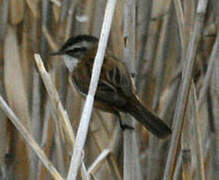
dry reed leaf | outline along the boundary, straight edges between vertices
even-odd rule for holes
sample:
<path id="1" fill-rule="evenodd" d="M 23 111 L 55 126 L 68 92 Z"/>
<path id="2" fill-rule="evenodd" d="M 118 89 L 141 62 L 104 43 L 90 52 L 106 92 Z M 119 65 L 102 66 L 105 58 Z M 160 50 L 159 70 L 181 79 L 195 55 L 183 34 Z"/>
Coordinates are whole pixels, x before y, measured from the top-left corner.
<path id="1" fill-rule="evenodd" d="M 29 60 L 32 59 L 33 59 L 33 55 L 32 50 L 33 52 L 32 40 L 30 41 L 29 33 L 29 29 L 30 25 L 29 22 L 28 17 L 25 17 L 23 23 L 24 21 L 23 28 L 22 37 L 22 41 L 20 47 L 20 56 L 22 60 L 21 63 L 22 70 L 24 79 L 23 78 L 25 85 L 24 83 L 28 99 L 31 95 L 32 86 L 33 76 L 33 71 L 32 66 L 33 68 L 33 62 Z M 30 15 L 30 12 L 28 12 L 28 15 Z"/>
<path id="2" fill-rule="evenodd" d="M 106 127 L 107 125 L 104 126 L 102 125 L 107 123 L 107 121 L 111 121 L 110 124 L 111 126 L 113 122 L 109 113 L 104 113 L 100 112 L 98 113 L 102 113 L 102 114 L 104 118 L 102 119 L 97 119 L 96 114 L 97 116 L 97 113 L 93 113 L 95 114 L 93 115 L 90 127 L 94 137 L 97 141 L 99 145 L 101 151 L 108 146 L 109 146 L 109 139 L 110 137 L 108 133 L 107 129 L 110 129 L 111 132 L 112 128 L 113 127 L 108 126 L 108 128 Z"/>
<path id="3" fill-rule="evenodd" d="M 54 16 L 55 22 L 58 22 L 60 18 L 60 16 L 61 8 L 55 5 L 52 6 L 52 11 Z"/>
<path id="4" fill-rule="evenodd" d="M 73 129 L 77 129 L 78 127 L 79 121 L 81 114 L 82 109 L 84 101 L 80 95 L 79 95 L 74 86 L 72 83 L 72 82 L 69 78 L 69 82 L 70 86 L 69 85 L 67 94 L 66 103 L 66 108 L 67 110 L 72 123 Z"/>
<path id="5" fill-rule="evenodd" d="M 39 0 L 26 0 L 26 2 L 28 6 L 33 14 L 33 15 L 35 18 L 39 16 L 39 11 L 40 13 L 38 5 L 39 4 Z"/>
<path id="6" fill-rule="evenodd" d="M 54 123 L 52 119 L 52 117 L 47 117 L 50 118 L 46 121 L 48 121 L 48 128 L 44 130 L 43 135 L 44 137 L 42 138 L 42 142 L 41 146 L 43 147 L 43 151 L 44 151 L 47 157 L 51 157 L 52 155 L 53 147 L 52 149 L 53 143 L 54 134 L 55 128 Z M 40 162 L 39 162 L 38 166 L 39 168 L 37 173 L 38 177 L 38 179 L 47 179 L 50 175 L 45 166 Z M 44 127 L 45 129 L 45 126 Z"/>
<path id="7" fill-rule="evenodd" d="M 10 22 L 14 25 L 16 25 L 22 21 L 24 16 L 24 1 L 22 0 L 13 0 L 11 1 L 10 2 Z"/>
<path id="8" fill-rule="evenodd" d="M 112 27 L 113 33 L 111 33 L 111 39 L 110 43 L 112 43 L 112 50 L 115 55 L 119 58 L 123 57 L 122 56 L 123 44 L 123 36 L 122 32 L 123 22 L 123 3 L 122 1 L 118 1 L 116 5 L 115 13 L 114 18 L 112 23 Z"/>
<path id="9" fill-rule="evenodd" d="M 28 107 L 28 103 L 24 86 L 23 74 L 21 64 L 17 40 L 16 38 L 16 34 L 13 28 L 9 27 L 8 29 L 8 33 L 5 40 L 4 49 L 4 80 L 7 98 L 10 105 L 25 125 L 28 125 L 29 116 Z"/>
<path id="10" fill-rule="evenodd" d="M 13 28 L 9 26 L 8 29 L 8 33 L 6 36 L 4 47 L 4 79 L 5 89 L 7 97 L 8 103 L 9 103 L 11 107 L 21 120 L 26 127 L 28 127 L 29 119 L 28 104 L 25 90 L 24 85 L 22 69 L 20 62 L 20 58 L 17 40 L 16 38 L 16 34 Z M 15 169 L 16 173 L 18 173 L 20 178 L 23 179 L 27 178 L 29 170 L 28 169 L 28 163 L 27 150 L 25 146 L 25 144 L 21 139 L 16 137 L 15 148 L 13 151 L 15 150 L 15 154 L 14 155 L 16 164 L 15 165 Z M 21 164 L 18 162 L 23 162 L 22 166 L 18 165 Z"/>
<path id="11" fill-rule="evenodd" d="M 157 1 L 153 1 L 153 8 L 152 17 L 155 18 L 163 16 L 168 10 L 169 6 L 169 2 L 171 1 L 155 0 Z"/>
<path id="12" fill-rule="evenodd" d="M 45 26 L 43 26 L 42 29 L 42 31 L 44 35 L 47 40 L 48 43 L 52 50 L 53 51 L 57 51 L 59 48 L 55 42 L 54 41 L 51 35 Z"/>
<path id="13" fill-rule="evenodd" d="M 92 30 L 92 26 L 95 24 L 90 20 L 93 19 L 94 15 L 95 6 L 95 2 L 92 0 L 86 2 L 86 8 L 82 11 L 84 11 L 84 15 L 78 18 L 79 21 L 83 22 L 84 28 L 85 28 L 84 33 L 90 33 Z"/>

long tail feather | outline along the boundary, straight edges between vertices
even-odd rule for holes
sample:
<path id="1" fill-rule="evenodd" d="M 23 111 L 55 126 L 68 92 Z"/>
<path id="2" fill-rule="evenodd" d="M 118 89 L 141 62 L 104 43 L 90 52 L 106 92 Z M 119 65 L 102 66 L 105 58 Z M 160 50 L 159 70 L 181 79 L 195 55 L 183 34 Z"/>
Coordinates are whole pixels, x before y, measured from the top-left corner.
<path id="1" fill-rule="evenodd" d="M 159 138 L 164 138 L 171 134 L 171 130 L 159 117 L 155 115 L 144 107 L 138 100 L 137 100 L 130 103 L 131 108 L 128 108 L 132 110 L 132 111 L 128 113 L 131 114 L 137 120 L 142 124 L 152 133 Z"/>

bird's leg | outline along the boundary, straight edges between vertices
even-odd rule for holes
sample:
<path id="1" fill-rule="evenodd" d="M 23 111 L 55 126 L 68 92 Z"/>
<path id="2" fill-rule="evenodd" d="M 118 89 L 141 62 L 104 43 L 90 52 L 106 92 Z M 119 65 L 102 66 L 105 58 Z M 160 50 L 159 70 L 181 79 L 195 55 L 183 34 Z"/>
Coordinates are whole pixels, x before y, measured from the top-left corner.
<path id="1" fill-rule="evenodd" d="M 134 130 L 134 128 L 133 127 L 122 123 L 122 120 L 120 115 L 117 111 L 116 115 L 119 121 L 119 124 L 122 130 L 123 131 L 127 129 L 128 130 Z"/>
<path id="2" fill-rule="evenodd" d="M 137 74 L 136 72 L 132 72 L 131 74 L 132 78 L 134 78 L 138 75 Z"/>

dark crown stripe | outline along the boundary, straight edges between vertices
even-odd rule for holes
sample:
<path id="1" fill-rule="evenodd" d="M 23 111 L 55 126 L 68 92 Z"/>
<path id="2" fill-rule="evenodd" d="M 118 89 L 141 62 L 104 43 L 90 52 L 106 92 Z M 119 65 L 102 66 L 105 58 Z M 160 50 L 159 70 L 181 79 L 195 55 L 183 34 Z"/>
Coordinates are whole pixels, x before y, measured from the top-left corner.
<path id="1" fill-rule="evenodd" d="M 63 45 L 62 50 L 63 50 L 70 46 L 74 44 L 76 44 L 83 41 L 93 42 L 97 42 L 98 40 L 96 37 L 88 35 L 79 35 L 75 37 L 72 37 Z"/>

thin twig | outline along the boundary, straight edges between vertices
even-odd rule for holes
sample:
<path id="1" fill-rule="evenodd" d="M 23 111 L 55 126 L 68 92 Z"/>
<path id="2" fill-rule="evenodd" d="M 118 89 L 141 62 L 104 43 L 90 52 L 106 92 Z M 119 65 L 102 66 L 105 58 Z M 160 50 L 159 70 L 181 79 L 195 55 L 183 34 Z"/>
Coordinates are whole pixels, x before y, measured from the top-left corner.
<path id="1" fill-rule="evenodd" d="M 195 139 L 197 140 L 196 145 L 197 143 L 197 149 L 196 147 L 197 153 L 197 160 L 198 170 L 197 168 L 198 179 L 203 180 L 205 180 L 205 176 L 203 152 L 202 137 L 200 123 L 201 125 L 200 119 L 198 105 L 198 103 L 196 91 L 194 84 L 195 83 L 192 83 L 191 96 L 192 105 L 194 114 L 194 129 Z"/>
<path id="2" fill-rule="evenodd" d="M 50 110 L 50 105 L 48 100 L 46 101 L 45 110 L 45 115 L 43 121 L 42 129 L 42 133 L 41 144 L 40 143 L 41 148 L 45 149 L 44 148 L 44 146 L 45 146 L 48 139 L 48 132 L 49 126 Z M 38 165 L 37 170 L 37 178 L 35 179 L 39 179 L 39 177 L 41 173 L 42 169 L 42 165 L 41 161 L 39 161 L 37 167 Z"/>
<path id="3" fill-rule="evenodd" d="M 42 61 L 40 56 L 37 54 L 35 54 L 35 60 L 42 78 L 45 86 L 49 95 L 53 108 L 53 109 L 57 116 L 59 121 L 59 125 L 64 129 L 65 137 L 67 141 L 69 147 L 72 148 L 74 143 L 75 138 L 71 124 L 68 116 L 66 111 L 64 109 L 60 100 L 57 92 L 55 87 L 52 82 L 51 78 L 45 69 L 45 68 Z M 82 171 L 83 177 L 84 177 L 88 176 L 85 174 L 87 174 L 86 170 L 82 167 Z"/>
<path id="4" fill-rule="evenodd" d="M 192 179 L 191 168 L 191 149 L 182 149 L 182 175 L 183 179 L 187 180 L 191 180 Z"/>
<path id="5" fill-rule="evenodd" d="M 56 51 L 58 48 L 57 44 L 55 43 L 51 36 L 46 27 L 42 27 L 42 31 L 49 45 L 53 51 Z"/>
<path id="6" fill-rule="evenodd" d="M 177 20 L 179 32 L 181 45 L 181 58 L 184 59 L 186 49 L 186 45 L 185 40 L 186 42 L 185 35 L 185 28 L 184 17 L 182 8 L 182 4 L 180 0 L 174 0 L 174 5 L 177 17 Z"/>
<path id="7" fill-rule="evenodd" d="M 88 173 L 91 174 L 91 173 L 95 173 L 96 169 L 100 166 L 101 162 L 109 155 L 110 151 L 109 149 L 104 149 L 99 155 L 96 159 L 91 165 L 88 169 Z"/>
<path id="8" fill-rule="evenodd" d="M 131 73 L 135 73 L 136 71 L 136 65 L 135 58 L 136 60 L 135 43 L 136 36 L 135 38 L 136 31 L 135 33 L 136 21 L 136 1 L 134 0 L 127 0 L 124 4 L 124 28 L 123 35 L 124 45 L 123 58 L 128 68 Z M 124 159 L 123 168 L 124 180 L 133 180 L 131 179 L 139 180 L 143 179 L 141 173 L 140 165 L 139 160 L 139 147 L 137 141 L 137 135 L 136 131 L 125 131 L 124 134 Z M 128 115 L 126 117 L 126 124 L 131 124 L 132 127 L 136 128 L 136 122 L 133 118 Z"/>
<path id="9" fill-rule="evenodd" d="M 39 75 L 35 67 L 33 67 L 33 80 L 32 97 L 32 122 L 31 126 L 34 137 L 39 144 L 40 142 L 40 138 L 42 137 L 38 136 L 41 134 L 41 124 L 42 126 L 41 119 L 41 110 L 40 106 L 41 100 L 40 95 L 41 97 L 40 86 L 40 80 Z M 30 173 L 33 179 L 38 175 L 36 175 L 37 169 L 37 165 L 39 162 L 35 154 L 33 154 L 31 158 L 31 173 Z"/>
<path id="10" fill-rule="evenodd" d="M 63 107 L 60 101 L 57 91 L 55 91 L 55 88 L 52 82 L 51 78 L 45 69 L 43 63 L 39 54 L 35 54 L 35 60 L 40 73 L 43 80 L 44 84 L 46 87 L 48 93 L 51 100 L 51 102 L 60 121 L 60 124 L 64 126 L 63 127 L 65 131 L 68 142 L 71 146 L 73 145 L 75 137 L 74 136 L 73 130 L 71 126 L 71 124 L 66 112 Z"/>
<path id="11" fill-rule="evenodd" d="M 201 90 L 200 91 L 199 100 L 198 98 L 199 103 L 198 101 L 198 106 L 199 110 L 200 110 L 203 103 L 206 99 L 206 95 L 211 81 L 210 82 L 212 75 L 213 71 L 215 62 L 218 58 L 219 50 L 219 33 L 217 33 L 217 37 L 214 45 L 212 51 L 211 55 L 209 60 L 208 67 L 205 77 L 203 81 L 203 86 Z"/>
<path id="12" fill-rule="evenodd" d="M 180 152 L 176 163 L 176 168 L 173 176 L 173 180 L 177 180 L 181 178 L 180 177 L 182 170 L 182 152 Z"/>
<path id="13" fill-rule="evenodd" d="M 169 31 L 170 23 L 170 13 L 163 17 L 162 29 L 160 33 L 160 37 L 159 39 L 158 46 L 156 54 L 156 86 L 153 101 L 153 109 L 155 109 L 156 110 L 159 104 L 160 100 L 160 95 L 162 90 L 164 78 L 164 74 L 166 63 L 167 52 L 168 42 L 170 35 Z M 169 9 L 171 9 L 170 6 Z"/>
<path id="14" fill-rule="evenodd" d="M 40 55 L 36 54 L 35 55 L 35 60 L 42 78 L 45 86 L 49 95 L 54 111 L 55 112 L 57 117 L 58 117 L 59 123 L 60 126 L 63 127 L 65 135 L 65 137 L 67 141 L 69 146 L 72 148 L 75 140 L 75 138 L 71 124 L 68 116 L 66 111 L 64 109 L 61 102 L 55 87 L 52 82 L 51 78 L 45 69 L 45 68 L 41 59 Z M 87 173 L 84 168 L 82 167 L 83 178 L 84 176 L 85 178 Z"/>
<path id="15" fill-rule="evenodd" d="M 164 73 L 167 66 L 167 61 L 168 47 L 170 40 L 171 34 L 169 30 L 170 29 L 171 15 L 172 13 L 173 15 L 173 8 L 171 8 L 171 4 L 170 1 L 167 5 L 168 7 L 169 13 L 165 15 L 162 19 L 162 27 L 159 36 L 160 37 L 158 43 L 156 54 L 156 66 L 155 70 L 156 76 L 155 88 L 153 102 L 153 109 L 157 110 L 159 106 L 160 102 L 161 95 L 163 88 L 164 84 L 165 74 Z M 155 179 L 160 178 L 161 174 L 159 173 L 154 173 L 154 169 L 159 170 L 161 167 L 159 162 L 163 160 L 160 154 L 164 153 L 163 152 L 162 149 L 157 147 L 163 147 L 160 145 L 164 143 L 163 142 L 158 140 L 155 136 L 150 136 L 149 143 L 148 151 L 147 168 L 147 178 L 152 180 Z M 170 107 L 168 106 L 169 107 L 164 109 L 169 111 Z M 165 105 L 169 105 L 170 104 L 171 103 L 165 103 Z M 172 99 L 168 99 L 166 100 L 170 100 Z"/>
<path id="16" fill-rule="evenodd" d="M 101 153 L 101 154 L 106 150 L 110 150 L 110 153 L 105 157 L 106 159 L 105 163 L 108 169 L 109 168 L 111 171 L 111 175 L 116 179 L 121 180 L 121 174 L 119 170 L 118 170 L 119 168 L 117 160 L 114 158 L 113 158 L 116 153 L 116 149 L 119 145 L 120 136 L 121 132 L 117 132 L 121 129 L 119 128 L 121 127 L 117 126 L 113 133 L 113 134 L 110 140 L 112 142 L 108 142 L 108 148 L 105 148 L 104 145 L 106 143 L 101 143 L 101 140 L 105 141 L 103 140 L 105 139 L 106 141 L 106 138 L 109 139 L 109 136 L 104 138 L 105 137 L 98 135 L 100 134 L 92 133 L 92 135 L 93 137 L 98 148 L 97 148 Z M 97 168 L 95 168 L 95 171 L 91 171 L 92 175 L 97 172 L 98 169 L 103 169 L 99 167 L 101 166 L 99 164 Z M 104 128 L 102 131 L 105 132 Z M 91 127 L 92 129 L 92 125 L 91 123 Z"/>
<path id="17" fill-rule="evenodd" d="M 144 60 L 146 43 L 148 38 L 148 34 L 150 22 L 150 20 L 152 12 L 152 0 L 146 0 L 144 1 L 140 0 L 142 1 L 137 1 L 138 14 L 137 15 L 137 24 L 139 24 L 139 26 L 137 30 L 137 41 L 139 45 L 138 51 L 137 54 L 137 58 L 138 62 L 137 67 L 137 72 L 138 72 L 137 76 L 139 75 L 140 77 L 140 74 Z M 138 76 L 136 79 L 136 86 L 138 90 L 139 86 L 140 79 Z"/>
<path id="18" fill-rule="evenodd" d="M 103 25 L 102 27 L 100 39 L 97 52 L 95 59 L 92 73 L 91 80 L 89 87 L 88 95 L 87 95 L 81 119 L 76 138 L 75 145 L 73 152 L 73 154 L 67 178 L 67 180 L 76 180 L 78 172 L 78 170 L 81 164 L 81 159 L 82 153 L 86 139 L 88 131 L 89 124 L 93 107 L 94 99 L 100 74 L 106 47 L 107 46 L 107 42 L 109 35 L 110 30 L 113 16 L 116 3 L 116 0 L 112 0 L 107 2 L 106 8 Z"/>

